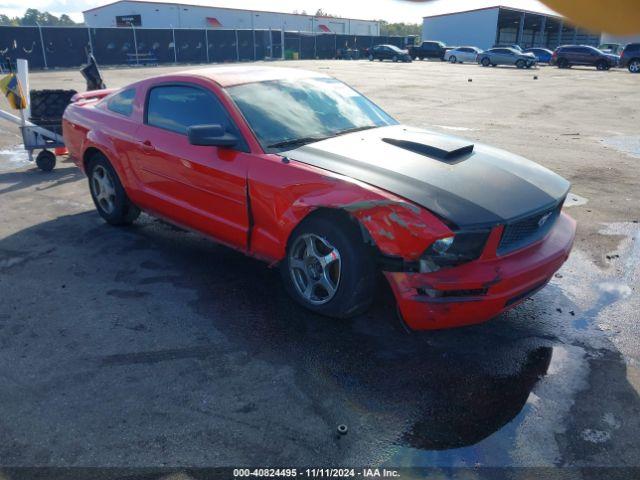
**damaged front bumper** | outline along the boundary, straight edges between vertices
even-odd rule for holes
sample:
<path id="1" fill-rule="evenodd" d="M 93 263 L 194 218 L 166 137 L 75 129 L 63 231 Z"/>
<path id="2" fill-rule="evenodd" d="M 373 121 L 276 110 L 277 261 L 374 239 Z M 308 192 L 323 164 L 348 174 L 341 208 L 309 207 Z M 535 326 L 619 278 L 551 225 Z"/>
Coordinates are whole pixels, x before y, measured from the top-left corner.
<path id="1" fill-rule="evenodd" d="M 489 320 L 502 312 L 519 304 L 545 285 L 568 258 L 575 237 L 576 221 L 562 212 L 548 235 L 542 240 L 521 250 L 502 256 L 497 256 L 496 249 L 503 229 L 496 229 L 491 235 L 484 253 L 479 259 L 456 267 L 428 273 L 408 272 L 384 272 L 396 298 L 402 318 L 411 329 L 418 330 L 438 329 L 476 324 Z"/>

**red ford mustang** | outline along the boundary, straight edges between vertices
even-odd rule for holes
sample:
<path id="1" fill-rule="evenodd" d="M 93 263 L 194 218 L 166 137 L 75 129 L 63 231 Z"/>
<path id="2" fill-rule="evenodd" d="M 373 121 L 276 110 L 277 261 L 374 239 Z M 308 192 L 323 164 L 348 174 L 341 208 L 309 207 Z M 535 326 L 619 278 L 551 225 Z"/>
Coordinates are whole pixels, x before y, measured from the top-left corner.
<path id="1" fill-rule="evenodd" d="M 546 284 L 569 256 L 575 233 L 575 222 L 561 211 L 570 184 L 556 174 L 526 159 L 488 146 L 402 125 L 348 85 L 325 75 L 295 69 L 239 66 L 203 69 L 145 79 L 116 91 L 107 90 L 78 94 L 65 112 L 63 126 L 65 142 L 72 158 L 88 176 L 90 190 L 98 212 L 109 224 L 131 224 L 142 210 L 281 267 L 283 283 L 292 297 L 312 311 L 344 319 L 367 310 L 373 299 L 377 272 L 382 271 L 393 289 L 402 318 L 412 329 L 432 329 L 480 323 L 523 301 Z"/>

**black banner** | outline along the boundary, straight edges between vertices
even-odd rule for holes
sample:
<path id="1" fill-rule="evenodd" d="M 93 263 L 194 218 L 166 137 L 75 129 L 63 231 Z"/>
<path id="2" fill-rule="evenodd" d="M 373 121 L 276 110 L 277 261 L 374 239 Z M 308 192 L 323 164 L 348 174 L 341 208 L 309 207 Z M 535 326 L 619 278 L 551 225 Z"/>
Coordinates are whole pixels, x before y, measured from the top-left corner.
<path id="1" fill-rule="evenodd" d="M 158 29 L 137 28 L 136 15 L 122 16 L 119 27 L 107 28 L 64 27 L 24 27 L 0 26 L 0 55 L 14 63 L 17 58 L 27 58 L 32 69 L 46 68 L 66 68 L 80 66 L 86 62 L 88 52 L 92 51 L 99 65 L 151 65 L 173 63 L 212 63 L 261 60 L 269 58 L 294 58 L 294 53 L 301 59 L 324 59 L 339 58 L 345 50 L 358 50 L 360 54 L 375 44 L 388 43 L 403 47 L 403 37 L 380 37 L 337 34 L 314 34 L 306 32 L 284 32 L 284 44 L 281 30 Z"/>

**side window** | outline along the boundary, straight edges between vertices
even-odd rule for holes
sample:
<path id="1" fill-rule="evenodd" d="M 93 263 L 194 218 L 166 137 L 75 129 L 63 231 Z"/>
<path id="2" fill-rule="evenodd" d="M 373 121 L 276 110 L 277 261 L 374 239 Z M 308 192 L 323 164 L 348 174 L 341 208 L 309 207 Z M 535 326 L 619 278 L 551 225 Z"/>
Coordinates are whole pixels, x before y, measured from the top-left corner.
<path id="1" fill-rule="evenodd" d="M 148 96 L 146 122 L 149 125 L 183 134 L 187 133 L 187 128 L 194 125 L 209 124 L 219 124 L 228 129 L 230 124 L 225 110 L 213 94 L 199 88 L 180 85 L 154 86 Z"/>
<path id="2" fill-rule="evenodd" d="M 107 107 L 110 111 L 126 116 L 131 116 L 133 109 L 133 100 L 134 100 L 136 91 L 132 87 L 132 89 L 125 90 L 117 94 L 108 100 Z"/>

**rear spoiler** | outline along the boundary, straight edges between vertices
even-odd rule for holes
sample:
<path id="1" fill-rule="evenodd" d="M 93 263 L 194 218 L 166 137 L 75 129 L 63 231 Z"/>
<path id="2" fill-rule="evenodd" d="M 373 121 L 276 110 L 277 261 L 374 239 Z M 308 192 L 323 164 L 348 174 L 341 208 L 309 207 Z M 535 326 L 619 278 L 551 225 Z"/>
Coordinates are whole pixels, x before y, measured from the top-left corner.
<path id="1" fill-rule="evenodd" d="M 117 89 L 110 88 L 112 89 L 105 89 L 82 92 L 75 94 L 71 99 L 71 103 L 92 101 L 96 101 L 101 99 L 110 94 L 116 91 Z"/>

